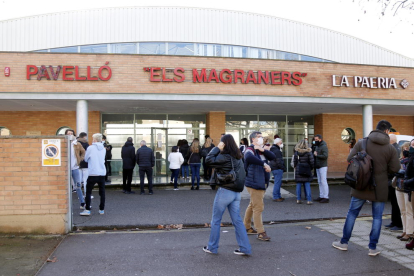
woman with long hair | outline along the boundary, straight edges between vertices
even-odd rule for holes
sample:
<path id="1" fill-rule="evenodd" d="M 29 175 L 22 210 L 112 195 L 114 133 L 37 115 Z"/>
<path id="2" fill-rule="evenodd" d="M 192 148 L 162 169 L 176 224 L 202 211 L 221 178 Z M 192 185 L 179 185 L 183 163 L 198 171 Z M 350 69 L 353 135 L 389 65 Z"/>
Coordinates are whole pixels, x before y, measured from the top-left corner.
<path id="1" fill-rule="evenodd" d="M 306 140 L 301 140 L 295 147 L 295 151 L 293 159 L 295 171 L 295 180 L 297 184 L 296 193 L 297 191 L 297 203 L 300 204 L 302 203 L 301 198 L 301 186 L 304 185 L 305 193 L 307 200 L 307 204 L 309 205 L 313 204 L 312 201 L 310 186 L 310 182 L 313 180 L 312 171 L 314 164 L 314 160 L 312 150 L 309 146 Z"/>
<path id="2" fill-rule="evenodd" d="M 204 178 L 206 181 L 210 180 L 212 171 L 212 168 L 205 163 L 206 158 L 208 154 L 214 147 L 214 146 L 212 143 L 212 139 L 209 137 L 207 137 L 203 146 L 201 150 L 201 154 L 203 158 L 204 177 Z"/>
<path id="3" fill-rule="evenodd" d="M 185 182 L 189 176 L 189 167 L 188 162 L 187 155 L 189 151 L 189 147 L 188 142 L 186 139 L 182 139 L 184 140 L 181 140 L 181 143 L 179 147 L 179 151 L 182 155 L 184 158 L 184 162 L 181 167 L 181 179 L 182 177 Z"/>
<path id="4" fill-rule="evenodd" d="M 190 148 L 187 154 L 187 159 L 191 169 L 191 175 L 192 185 L 191 190 L 194 190 L 194 184 L 196 178 L 197 180 L 197 185 L 196 190 L 199 190 L 200 180 L 201 157 L 201 148 L 198 139 L 194 139 Z"/>
<path id="5" fill-rule="evenodd" d="M 242 153 L 243 155 L 245 151 L 249 145 L 247 138 L 242 138 L 240 142 L 240 146 L 239 148 Z"/>
<path id="6" fill-rule="evenodd" d="M 236 233 L 236 239 L 240 249 L 235 250 L 233 254 L 240 255 L 251 255 L 251 248 L 247 233 L 240 215 L 240 207 L 241 193 L 244 187 L 245 174 L 244 165 L 242 161 L 242 155 L 232 135 L 228 134 L 222 137 L 220 142 L 217 147 L 213 148 L 208 155 L 206 159 L 206 163 L 215 169 L 217 174 L 223 176 L 230 175 L 232 171 L 235 177 L 226 177 L 227 181 L 220 177 L 216 177 L 223 180 L 216 183 L 219 187 L 216 194 L 213 206 L 210 237 L 207 246 L 203 247 L 204 252 L 209 253 L 217 254 L 219 245 L 221 219 L 227 207 Z"/>

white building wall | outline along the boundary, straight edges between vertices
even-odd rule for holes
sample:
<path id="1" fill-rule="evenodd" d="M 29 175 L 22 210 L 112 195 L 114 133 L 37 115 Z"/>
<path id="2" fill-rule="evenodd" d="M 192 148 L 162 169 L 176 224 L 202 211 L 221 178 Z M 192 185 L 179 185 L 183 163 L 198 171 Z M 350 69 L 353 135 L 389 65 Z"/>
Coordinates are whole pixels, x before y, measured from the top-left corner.
<path id="1" fill-rule="evenodd" d="M 31 51 L 43 49 L 92 44 L 130 42 L 150 42 L 154 41 L 177 42 L 211 43 L 237 45 L 270 49 L 301 54 L 343 63 L 400 66 L 414 67 L 414 60 L 353 37 L 326 29 L 293 21 L 264 15 L 233 11 L 195 8 L 169 7 L 123 7 L 65 12 L 14 19 L 0 22 L 0 51 Z"/>

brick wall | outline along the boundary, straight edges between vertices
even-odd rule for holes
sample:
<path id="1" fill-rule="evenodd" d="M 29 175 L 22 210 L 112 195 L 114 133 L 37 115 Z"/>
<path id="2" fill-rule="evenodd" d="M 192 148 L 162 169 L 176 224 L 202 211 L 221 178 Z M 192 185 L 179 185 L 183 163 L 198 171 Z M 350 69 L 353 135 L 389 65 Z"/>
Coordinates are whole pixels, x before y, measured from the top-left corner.
<path id="1" fill-rule="evenodd" d="M 67 145 L 65 140 L 60 137 L 53 137 L 53 139 L 61 138 L 61 153 L 62 159 L 61 166 L 57 167 L 42 167 L 42 146 L 41 141 L 46 138 L 38 137 L 33 138 L 21 136 L 22 137 L 0 137 L 0 232 L 7 233 L 64 233 L 67 231 L 68 211 L 68 188 L 67 184 L 68 180 L 67 169 Z"/>
<path id="2" fill-rule="evenodd" d="M 210 136 L 213 140 L 215 145 L 218 145 L 222 133 L 225 133 L 225 121 L 226 119 L 225 112 L 209 112 L 206 117 L 206 134 L 209 134 Z"/>
<path id="3" fill-rule="evenodd" d="M 54 136 L 59 128 L 63 126 L 67 126 L 72 128 L 76 131 L 76 111 L 0 111 L 0 126 L 6 127 L 11 130 L 12 135 L 25 136 L 27 131 L 41 131 L 41 136 Z M 88 115 L 89 117 L 89 130 L 90 134 L 99 133 L 101 130 L 101 119 L 99 111 L 90 111 Z M 90 144 L 92 141 L 92 135 L 88 135 Z"/>
<path id="4" fill-rule="evenodd" d="M 315 116 L 315 134 L 322 134 L 324 140 L 328 143 L 329 153 L 328 166 L 330 172 L 345 172 L 347 164 L 346 160 L 349 153 L 349 145 L 344 143 L 341 139 L 341 133 L 344 128 L 352 128 L 354 131 L 356 136 L 356 140 L 363 138 L 363 126 L 362 115 L 334 114 L 320 114 Z M 414 116 L 401 116 L 379 115 L 375 115 L 373 118 L 373 129 L 375 129 L 378 122 L 383 119 L 389 121 L 398 132 L 403 135 L 414 135 Z"/>
<path id="5" fill-rule="evenodd" d="M 255 59 L 202 57 L 162 56 L 138 55 L 88 54 L 35 53 L 0 53 L 0 68 L 11 66 L 11 77 L 0 77 L 0 89 L 4 92 L 78 93 L 141 93 L 204 94 L 212 95 L 219 94 L 244 95 L 287 96 L 355 98 L 390 99 L 413 99 L 414 85 L 414 68 L 391 67 L 347 64 Z M 241 84 L 239 79 L 238 84 L 232 83 L 193 83 L 192 72 L 194 68 L 216 69 L 218 72 L 223 69 L 257 70 L 298 72 L 307 73 L 300 86 L 291 85 Z M 97 75 L 98 68 L 104 65 L 107 60 L 112 70 L 112 78 L 108 81 L 62 81 L 62 71 L 58 80 L 36 80 L 36 76 L 32 76 L 30 81 L 26 79 L 26 65 L 44 65 L 49 66 L 66 65 L 81 66 L 79 75 L 86 76 L 86 66 L 93 66 L 92 75 Z M 376 89 L 332 86 L 332 75 L 361 76 L 396 78 L 398 89 Z M 159 67 L 172 68 L 181 67 L 185 69 L 185 81 L 180 83 L 174 82 L 150 82 L 150 73 L 143 70 L 144 67 Z M 403 79 L 408 80 L 411 85 L 403 91 L 399 83 Z M 173 72 L 167 72 L 166 78 L 174 77 Z"/>

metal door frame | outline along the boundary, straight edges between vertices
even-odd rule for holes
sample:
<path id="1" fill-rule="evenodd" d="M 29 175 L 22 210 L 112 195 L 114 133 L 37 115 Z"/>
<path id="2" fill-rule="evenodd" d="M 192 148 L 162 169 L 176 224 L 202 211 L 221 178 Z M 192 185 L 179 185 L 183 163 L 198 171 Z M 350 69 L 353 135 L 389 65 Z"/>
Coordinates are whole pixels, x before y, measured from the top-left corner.
<path id="1" fill-rule="evenodd" d="M 156 130 L 164 130 L 165 132 L 165 151 L 166 157 L 165 155 L 166 169 L 166 176 L 165 176 L 168 180 L 169 174 L 167 167 L 168 168 L 169 167 L 168 160 L 169 151 L 168 138 L 168 128 L 164 127 L 151 127 L 151 141 L 152 149 L 155 157 L 155 152 L 156 152 L 155 148 L 156 144 L 156 139 L 155 134 L 156 136 Z M 155 164 L 153 172 L 153 176 L 156 177 L 157 167 L 157 159 L 155 159 Z"/>

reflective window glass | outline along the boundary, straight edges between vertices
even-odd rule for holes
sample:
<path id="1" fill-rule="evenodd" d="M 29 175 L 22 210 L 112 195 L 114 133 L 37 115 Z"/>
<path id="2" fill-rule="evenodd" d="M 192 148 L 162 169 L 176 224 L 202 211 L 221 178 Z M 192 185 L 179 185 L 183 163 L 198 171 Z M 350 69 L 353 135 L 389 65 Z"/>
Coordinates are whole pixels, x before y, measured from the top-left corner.
<path id="1" fill-rule="evenodd" d="M 80 46 L 80 52 L 83 53 L 107 53 L 108 51 L 108 49 L 107 44 L 97 44 L 95 45 L 90 45 Z"/>
<path id="2" fill-rule="evenodd" d="M 65 135 L 66 130 L 69 129 L 73 129 L 67 126 L 63 126 L 61 127 L 56 131 L 56 135 Z"/>
<path id="3" fill-rule="evenodd" d="M 43 49 L 45 50 L 38 50 L 32 52 L 48 52 L 48 49 Z"/>
<path id="4" fill-rule="evenodd" d="M 313 125 L 314 116 L 288 116 L 288 124 L 290 127 L 294 126 L 301 127 L 306 125 L 307 126 Z"/>
<path id="5" fill-rule="evenodd" d="M 50 49 L 50 52 L 54 52 L 67 53 L 78 53 L 78 46 L 71 46 L 73 47 L 68 47 L 56 48 Z"/>
<path id="6" fill-rule="evenodd" d="M 303 55 L 301 55 L 301 60 L 304 61 L 313 61 L 320 62 L 323 60 L 321 59 L 309 56 Z"/>
<path id="7" fill-rule="evenodd" d="M 157 55 L 161 55 L 166 53 L 166 47 L 165 43 L 150 43 L 146 42 L 144 43 L 139 43 L 139 54 Z"/>
<path id="8" fill-rule="evenodd" d="M 111 44 L 110 47 L 110 53 L 114 53 L 129 54 L 136 54 L 137 52 L 137 44 L 135 43 L 119 43 L 115 44 Z"/>
<path id="9" fill-rule="evenodd" d="M 257 115 L 226 115 L 226 128 L 256 128 L 257 126 Z"/>
<path id="10" fill-rule="evenodd" d="M 194 43 L 168 43 L 168 55 L 183 55 L 190 56 L 194 55 Z"/>

